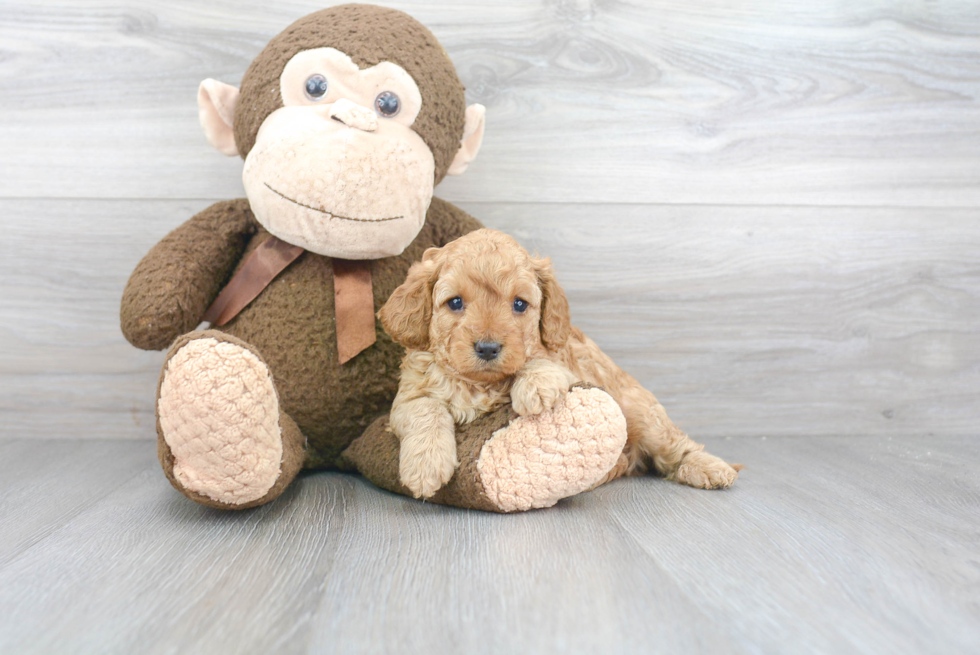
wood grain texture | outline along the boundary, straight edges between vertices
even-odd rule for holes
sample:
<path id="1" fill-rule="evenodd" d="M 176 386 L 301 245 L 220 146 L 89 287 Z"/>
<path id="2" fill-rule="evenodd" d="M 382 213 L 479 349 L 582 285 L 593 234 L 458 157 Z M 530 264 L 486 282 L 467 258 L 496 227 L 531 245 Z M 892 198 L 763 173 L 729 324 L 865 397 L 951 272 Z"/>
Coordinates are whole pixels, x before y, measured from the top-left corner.
<path id="1" fill-rule="evenodd" d="M 971 0 L 915 3 L 866 0 L 854 3 L 686 1 L 682 0 L 446 2 L 419 0 L 384 4 L 407 10 L 431 28 L 452 55 L 471 100 L 488 106 L 488 130 L 483 151 L 466 176 L 446 182 L 442 192 L 449 200 L 546 202 L 974 206 L 980 203 L 980 14 Z M 249 63 L 271 37 L 295 19 L 323 6 L 323 1 L 274 3 L 214 1 L 21 2 L 5 2 L 0 18 L 0 197 L 225 198 L 241 195 L 240 163 L 211 152 L 197 124 L 196 85 L 207 76 L 236 84 Z"/>
<path id="2" fill-rule="evenodd" d="M 554 258 L 559 280 L 569 292 L 573 321 L 629 372 L 657 394 L 674 419 L 691 433 L 720 436 L 846 434 L 972 434 L 980 416 L 980 331 L 980 273 L 973 254 L 980 251 L 980 229 L 975 210 L 763 207 L 515 205 L 465 206 L 491 225 L 516 236 L 528 247 Z"/>
<path id="3" fill-rule="evenodd" d="M 528 247 L 553 258 L 559 279 L 570 296 L 574 322 L 592 336 L 612 357 L 658 395 L 676 421 L 694 436 L 976 434 L 980 388 L 980 275 L 974 255 L 980 250 L 980 227 L 973 210 L 561 205 L 475 203 L 462 206 L 490 226 L 513 234 Z M 90 438 L 152 438 L 154 395 L 162 354 L 139 351 L 125 343 L 118 328 L 118 302 L 127 277 L 143 254 L 168 231 L 206 205 L 207 201 L 64 201 L 0 200 L 6 238 L 0 245 L 0 327 L 0 408 L 5 418 L 0 434 L 23 437 Z"/>
<path id="4" fill-rule="evenodd" d="M 145 469 L 159 469 L 155 451 L 148 443 L 121 445 L 105 440 L 84 442 L 79 440 L 24 440 L 0 440 L 0 520 L 3 536 L 0 540 L 0 565 L 12 559 L 64 525 Z"/>
<path id="5" fill-rule="evenodd" d="M 339 474 L 306 475 L 273 505 L 246 512 L 218 512 L 182 498 L 136 451 L 153 451 L 149 443 L 84 442 L 69 452 L 38 441 L 0 442 L 0 454 L 11 467 L 33 468 L 40 457 L 51 465 L 37 468 L 37 484 L 50 492 L 23 499 L 22 511 L 49 517 L 61 494 L 98 484 L 99 468 L 68 466 L 114 454 L 124 483 L 65 522 L 54 522 L 41 538 L 0 564 L 0 651 L 22 653 L 421 653 L 634 652 L 966 654 L 980 649 L 980 482 L 975 437 L 896 438 L 709 439 L 710 450 L 749 466 L 732 490 L 707 493 L 653 478 L 621 480 L 543 511 L 504 516 L 433 506 L 377 490 L 358 477 Z M 0 506 L 0 520 L 11 521 L 10 506 Z"/>
<path id="6" fill-rule="evenodd" d="M 612 518 L 657 561 L 666 562 L 676 583 L 697 597 L 711 624 L 726 626 L 760 652 L 971 653 L 980 647 L 980 556 L 974 546 L 980 538 L 980 460 L 973 438 L 830 438 L 777 440 L 733 439 L 708 446 L 720 455 L 749 465 L 738 481 L 740 496 L 707 497 L 648 478 L 603 488 Z M 653 501 L 651 490 L 664 494 Z"/>

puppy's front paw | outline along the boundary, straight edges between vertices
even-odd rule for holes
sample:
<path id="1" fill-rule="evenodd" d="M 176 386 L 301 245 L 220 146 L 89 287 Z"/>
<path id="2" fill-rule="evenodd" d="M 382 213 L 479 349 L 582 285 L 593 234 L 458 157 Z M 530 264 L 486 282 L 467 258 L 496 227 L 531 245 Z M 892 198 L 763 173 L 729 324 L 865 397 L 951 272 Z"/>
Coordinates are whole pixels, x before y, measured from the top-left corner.
<path id="1" fill-rule="evenodd" d="M 534 387 L 530 382 L 519 386 L 516 382 L 511 392 L 512 405 L 515 411 L 521 416 L 536 415 L 551 410 L 567 391 L 568 389 L 540 387 Z"/>
<path id="2" fill-rule="evenodd" d="M 429 498 L 450 480 L 459 464 L 456 457 L 455 434 L 420 434 L 407 437 L 402 440 L 400 448 L 400 482 L 417 498 Z"/>
<path id="3" fill-rule="evenodd" d="M 517 376 L 510 394 L 513 407 L 518 414 L 523 416 L 540 414 L 551 410 L 566 393 L 575 380 L 571 372 L 565 367 L 547 360 L 540 359 L 530 361 Z"/>
<path id="4" fill-rule="evenodd" d="M 705 489 L 727 488 L 731 486 L 738 476 L 737 469 L 717 457 L 705 452 L 693 452 L 685 456 L 680 466 L 672 477 L 677 481 L 690 486 Z"/>

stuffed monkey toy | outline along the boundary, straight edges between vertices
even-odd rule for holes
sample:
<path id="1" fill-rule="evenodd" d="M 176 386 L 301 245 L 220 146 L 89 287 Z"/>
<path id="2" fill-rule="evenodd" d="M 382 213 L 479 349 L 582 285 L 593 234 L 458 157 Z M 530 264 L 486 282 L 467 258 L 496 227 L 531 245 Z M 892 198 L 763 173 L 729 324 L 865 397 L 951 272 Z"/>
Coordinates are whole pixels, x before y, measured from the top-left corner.
<path id="1" fill-rule="evenodd" d="M 167 235 L 137 264 L 120 303 L 124 336 L 138 348 L 168 351 L 159 381 L 156 404 L 159 457 L 166 476 L 177 490 L 196 502 L 218 508 L 245 509 L 277 499 L 303 468 L 358 471 L 384 489 L 419 496 L 399 480 L 399 448 L 383 419 L 396 393 L 402 350 L 378 327 L 375 314 L 428 247 L 440 247 L 482 225 L 463 211 L 431 195 L 443 176 L 462 173 L 478 152 L 484 132 L 484 107 L 465 104 L 464 91 L 449 57 L 426 27 L 401 12 L 369 5 L 341 5 L 300 18 L 272 40 L 246 70 L 240 89 L 209 79 L 201 83 L 198 96 L 201 123 L 208 141 L 225 155 L 244 157 L 243 180 L 247 198 L 215 203 Z M 597 389 L 574 389 L 564 403 L 529 426 L 507 406 L 458 430 L 458 470 L 429 501 L 501 512 L 548 506 L 614 476 L 626 438 L 622 413 L 609 396 Z M 581 466 L 582 449 L 589 451 L 591 466 Z M 196 331 L 204 320 L 211 329 Z"/>

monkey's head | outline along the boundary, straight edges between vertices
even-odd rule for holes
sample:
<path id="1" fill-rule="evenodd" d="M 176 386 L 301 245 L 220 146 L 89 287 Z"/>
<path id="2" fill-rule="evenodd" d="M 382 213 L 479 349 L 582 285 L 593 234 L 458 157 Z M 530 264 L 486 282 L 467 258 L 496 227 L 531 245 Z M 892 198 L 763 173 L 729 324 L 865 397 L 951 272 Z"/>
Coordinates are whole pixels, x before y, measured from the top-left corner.
<path id="1" fill-rule="evenodd" d="M 252 63 L 243 77 L 241 89 L 209 79 L 200 84 L 198 99 L 201 122 L 209 142 L 225 154 L 244 157 L 243 183 L 254 215 L 269 232 L 287 242 L 324 255 L 347 259 L 373 259 L 398 255 L 412 242 L 424 223 L 434 187 L 445 175 L 461 174 L 479 150 L 484 130 L 484 106 L 465 106 L 464 90 L 448 56 L 427 28 L 400 11 L 369 5 L 341 5 L 303 17 L 274 38 Z"/>

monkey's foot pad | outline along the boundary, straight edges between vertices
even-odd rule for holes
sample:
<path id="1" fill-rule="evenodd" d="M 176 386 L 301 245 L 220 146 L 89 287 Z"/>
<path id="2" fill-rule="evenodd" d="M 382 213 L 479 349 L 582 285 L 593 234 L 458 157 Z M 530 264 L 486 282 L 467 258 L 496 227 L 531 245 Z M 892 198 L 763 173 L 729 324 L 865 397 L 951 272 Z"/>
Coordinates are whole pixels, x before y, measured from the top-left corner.
<path id="1" fill-rule="evenodd" d="M 283 449 L 279 421 L 278 399 L 269 370 L 256 355 L 242 346 L 208 337 L 190 341 L 176 351 L 166 364 L 158 402 L 158 415 L 163 436 L 174 457 L 174 477 L 185 488 L 223 503 L 238 505 L 261 498 L 269 491 L 279 477 Z"/>
<path id="2" fill-rule="evenodd" d="M 506 427 L 499 430 L 483 445 L 477 467 L 486 494 L 502 511 L 511 512 L 552 506 L 560 499 L 588 490 L 601 480 L 617 462 L 625 446 L 627 435 L 626 421 L 618 404 L 605 392 L 597 388 L 573 388 L 551 411 L 539 415 L 518 417 Z"/>

